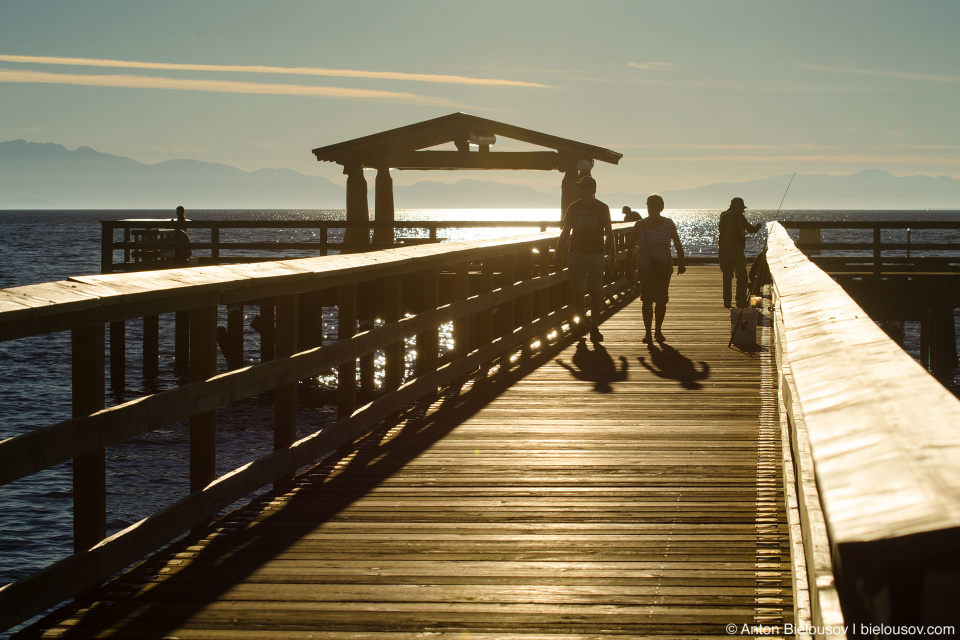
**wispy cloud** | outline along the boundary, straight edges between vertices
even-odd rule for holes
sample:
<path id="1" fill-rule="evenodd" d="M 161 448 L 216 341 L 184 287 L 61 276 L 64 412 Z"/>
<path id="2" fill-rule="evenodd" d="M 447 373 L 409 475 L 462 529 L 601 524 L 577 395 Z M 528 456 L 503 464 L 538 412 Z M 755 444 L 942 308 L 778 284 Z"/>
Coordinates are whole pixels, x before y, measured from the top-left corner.
<path id="1" fill-rule="evenodd" d="M 613 145 L 619 148 L 646 149 L 696 149 L 742 151 L 782 150 L 791 149 L 804 150 L 827 149 L 841 149 L 842 145 L 834 145 L 805 143 L 785 145 L 743 144 L 721 144 L 699 143 L 682 144 L 672 143 L 642 143 L 640 144 L 619 144 Z"/>
<path id="2" fill-rule="evenodd" d="M 665 70 L 671 67 L 673 65 L 668 62 L 649 62 L 643 63 L 633 62 L 629 62 L 628 66 L 633 68 L 647 70 Z"/>
<path id="3" fill-rule="evenodd" d="M 62 84 L 124 88 L 141 88 L 213 92 L 302 96 L 317 96 L 331 98 L 369 100 L 445 106 L 457 106 L 448 99 L 402 92 L 288 84 L 277 84 L 197 79 L 188 79 L 112 74 L 108 75 L 62 74 L 22 70 L 0 69 L 0 83 L 27 83 Z"/>
<path id="4" fill-rule="evenodd" d="M 960 157 L 955 157 L 900 155 L 872 155 L 866 154 L 834 155 L 823 154 L 819 155 L 761 155 L 685 156 L 663 157 L 659 156 L 649 159 L 661 162 L 666 161 L 689 162 L 769 162 L 774 161 L 803 163 L 807 162 L 818 163 L 862 164 L 875 165 L 908 164 L 916 165 L 931 164 L 960 164 Z"/>
<path id="5" fill-rule="evenodd" d="M 876 70 L 851 67 L 839 67 L 802 63 L 798 63 L 796 67 L 802 69 L 825 72 L 851 74 L 916 81 L 955 84 L 960 84 L 960 76 L 911 72 Z"/>
<path id="6" fill-rule="evenodd" d="M 383 71 L 371 71 L 301 67 L 284 67 L 257 65 L 221 65 L 149 62 L 102 59 L 8 55 L 0 54 L 0 61 L 5 62 L 52 65 L 85 66 L 149 70 L 226 72 L 317 76 L 455 84 L 509 87 L 544 88 L 552 88 L 547 85 L 533 82 L 451 75 L 445 75 Z"/>

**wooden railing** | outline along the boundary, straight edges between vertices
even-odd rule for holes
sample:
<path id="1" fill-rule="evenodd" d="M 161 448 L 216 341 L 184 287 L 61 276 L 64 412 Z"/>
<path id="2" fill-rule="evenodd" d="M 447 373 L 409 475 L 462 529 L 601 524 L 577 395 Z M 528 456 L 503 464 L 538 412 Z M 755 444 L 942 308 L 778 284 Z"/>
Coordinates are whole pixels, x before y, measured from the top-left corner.
<path id="1" fill-rule="evenodd" d="M 815 264 L 832 273 L 862 273 L 880 276 L 886 273 L 924 272 L 960 273 L 960 242 L 948 242 L 914 241 L 913 232 L 946 231 L 960 232 L 960 221 L 833 221 L 787 220 L 780 222 L 782 227 L 800 231 L 796 247 L 805 253 Z M 836 231 L 859 231 L 870 240 L 821 241 L 824 230 L 830 234 Z M 894 234 L 898 239 L 883 238 Z"/>
<path id="2" fill-rule="evenodd" d="M 955 620 L 955 602 L 942 595 L 960 590 L 958 551 L 960 547 L 960 467 L 956 464 L 960 443 L 960 401 L 890 339 L 833 279 L 800 252 L 779 223 L 769 223 L 767 258 L 772 278 L 775 339 L 785 443 L 790 443 L 791 468 L 796 484 L 813 623 L 818 628 L 846 625 L 923 625 Z"/>
<path id="3" fill-rule="evenodd" d="M 539 228 L 541 232 L 562 226 L 559 220 L 523 221 L 398 221 L 390 223 L 317 220 L 192 220 L 182 223 L 166 220 L 128 219 L 101 221 L 101 272 L 130 271 L 170 266 L 176 244 L 168 232 L 175 227 L 183 227 L 191 234 L 191 247 L 201 264 L 225 264 L 277 260 L 293 257 L 292 252 L 309 252 L 313 255 L 327 255 L 331 251 L 344 253 L 441 241 L 439 230 L 461 228 Z M 286 240 L 250 242 L 227 238 L 229 230 L 278 230 L 312 232 L 315 236 L 309 240 L 297 241 Z M 116 261 L 116 253 L 122 253 L 122 260 Z M 331 234 L 331 230 L 341 230 L 339 234 Z"/>
<path id="4" fill-rule="evenodd" d="M 263 263 L 77 277 L 61 282 L 0 290 L 0 341 L 69 330 L 72 336 L 73 419 L 0 441 L 0 485 L 28 477 L 61 462 L 74 461 L 74 554 L 29 577 L 0 588 L 0 628 L 6 628 L 103 581 L 189 529 L 209 522 L 220 510 L 270 483 L 284 482 L 297 470 L 355 438 L 411 403 L 492 364 L 509 369 L 511 353 L 556 330 L 574 314 L 566 284 L 569 274 L 552 263 L 556 232 L 529 236 L 427 245 L 374 252 Z M 189 475 L 191 492 L 187 497 L 107 538 L 105 448 L 183 419 L 190 423 Z M 190 383 L 105 408 L 104 325 L 142 317 L 189 311 Z M 274 393 L 274 452 L 216 478 L 216 409 L 267 392 Z M 275 359 L 226 372 L 217 373 L 217 307 L 267 298 L 275 303 Z M 337 422 L 295 442 L 296 384 L 331 369 L 338 370 Z M 296 342 L 299 302 L 320 293 L 331 296 L 338 310 L 338 340 L 299 352 Z M 358 402 L 357 364 L 368 372 L 378 349 L 386 355 L 384 384 L 365 405 Z M 413 378 L 402 382 L 405 340 L 416 337 L 417 367 Z M 439 355 L 439 328 L 452 322 L 455 347 L 442 361 Z M 366 311 L 383 324 L 358 332 L 358 302 L 376 300 Z M 625 261 L 630 224 L 615 224 L 619 259 Z M 631 286 L 627 277 L 607 281 L 604 291 L 612 296 Z M 404 318 L 403 308 L 415 310 Z"/>

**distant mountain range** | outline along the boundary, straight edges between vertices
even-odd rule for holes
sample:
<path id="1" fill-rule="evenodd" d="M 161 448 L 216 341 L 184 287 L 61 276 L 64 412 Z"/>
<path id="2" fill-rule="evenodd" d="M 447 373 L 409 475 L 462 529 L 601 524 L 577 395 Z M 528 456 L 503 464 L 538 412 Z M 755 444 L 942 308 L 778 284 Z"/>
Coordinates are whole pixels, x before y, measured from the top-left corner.
<path id="1" fill-rule="evenodd" d="M 195 209 L 344 209 L 345 190 L 327 178 L 305 175 L 289 169 L 263 169 L 250 172 L 226 165 L 188 160 L 172 160 L 152 165 L 82 147 L 71 151 L 58 144 L 17 141 L 0 142 L 0 209 L 138 209 L 173 208 L 179 204 Z M 899 177 L 880 170 L 867 170 L 849 175 L 797 175 L 784 202 L 784 209 L 960 209 L 960 181 L 948 176 L 921 176 Z M 547 208 L 560 207 L 559 173 L 556 188 L 545 191 L 503 182 L 465 179 L 452 184 L 426 180 L 407 186 L 395 186 L 395 206 L 399 209 L 430 208 Z M 724 209 L 734 195 L 743 197 L 751 209 L 777 209 L 790 178 L 789 174 L 745 182 L 713 184 L 692 189 L 662 192 L 669 208 Z M 625 204 L 641 210 L 647 194 L 604 192 L 602 183 L 598 196 L 616 212 Z M 372 173 L 368 180 L 370 204 L 373 211 L 374 186 Z"/>

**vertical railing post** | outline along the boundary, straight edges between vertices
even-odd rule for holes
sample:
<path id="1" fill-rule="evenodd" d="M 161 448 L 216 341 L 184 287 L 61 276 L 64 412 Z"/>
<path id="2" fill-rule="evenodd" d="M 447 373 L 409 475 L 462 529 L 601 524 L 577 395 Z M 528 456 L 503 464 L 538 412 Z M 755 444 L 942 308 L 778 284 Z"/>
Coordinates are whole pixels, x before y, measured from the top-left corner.
<path id="1" fill-rule="evenodd" d="M 80 552 L 89 549 L 106 537 L 106 476 L 105 449 L 99 449 L 73 459 L 74 552 Z M 79 417 L 89 415 L 104 408 L 105 402 L 104 377 L 104 325 L 74 328 L 71 333 L 72 380 L 72 416 Z"/>
<path id="2" fill-rule="evenodd" d="M 551 243 L 544 243 L 539 246 L 539 260 L 538 271 L 540 276 L 547 277 L 551 274 L 551 252 L 550 254 Z M 550 300 L 552 287 L 547 287 L 539 291 L 537 295 L 537 317 L 540 318 L 546 317 L 551 311 Z"/>
<path id="3" fill-rule="evenodd" d="M 259 310 L 259 318 L 256 328 L 260 335 L 260 358 L 261 362 L 266 362 L 274 359 L 276 350 L 275 307 L 275 300 L 270 299 L 260 301 Z M 298 342 L 299 340 L 299 330 L 298 332 Z"/>
<path id="4" fill-rule="evenodd" d="M 453 358 L 462 358 L 469 354 L 471 347 L 470 334 L 471 336 L 470 316 L 464 316 L 455 320 L 453 324 L 453 335 L 454 341 Z M 458 301 L 469 299 L 469 262 L 461 262 L 456 265 L 454 275 L 454 285 L 453 300 Z"/>
<path id="5" fill-rule="evenodd" d="M 881 229 L 878 225 L 873 228 L 873 261 L 874 283 L 874 287 L 878 288 L 880 284 L 882 268 L 882 259 L 881 240 L 882 234 Z"/>
<path id="6" fill-rule="evenodd" d="M 211 260 L 213 265 L 219 264 L 220 258 L 220 229 L 218 225 L 214 224 L 210 227 L 211 246 Z"/>
<path id="7" fill-rule="evenodd" d="M 533 278 L 534 268 L 533 260 L 535 255 L 530 248 L 525 248 L 517 257 L 517 276 L 520 281 L 525 282 Z M 523 326 L 531 322 L 533 317 L 534 294 L 530 293 L 520 299 L 517 324 Z"/>
<path id="8" fill-rule="evenodd" d="M 337 415 L 338 419 L 350 416 L 356 408 L 357 401 L 356 376 L 356 360 L 351 360 L 338 366 Z M 356 335 L 357 319 L 357 298 L 356 285 L 342 285 L 337 288 L 338 318 L 338 339 L 343 340 Z"/>
<path id="9" fill-rule="evenodd" d="M 397 389 L 401 384 L 404 372 L 405 362 L 405 345 L 402 340 L 387 345 L 384 350 L 385 361 L 384 366 L 384 393 Z M 388 276 L 383 279 L 383 294 L 382 298 L 383 312 L 383 320 L 385 325 L 394 323 L 400 320 L 402 315 L 401 298 L 401 292 L 402 282 L 400 276 Z"/>
<path id="10" fill-rule="evenodd" d="M 113 223 L 109 221 L 101 221 L 101 273 L 111 273 L 113 270 L 113 256 L 114 228 Z"/>
<path id="11" fill-rule="evenodd" d="M 212 306 L 190 310 L 190 364 L 191 380 L 196 382 L 208 379 L 216 374 L 217 364 L 217 306 Z M 194 492 L 204 488 L 215 479 L 216 459 L 216 409 L 190 418 L 190 491 Z"/>
<path id="12" fill-rule="evenodd" d="M 501 278 L 500 287 L 504 294 L 508 295 L 516 281 L 516 253 L 511 252 L 501 257 Z M 517 305 L 514 299 L 500 303 L 500 319 L 499 336 L 509 336 L 516 329 L 516 309 Z M 498 373 L 505 373 L 510 370 L 512 349 L 502 353 L 499 359 Z"/>
<path id="13" fill-rule="evenodd" d="M 274 452 L 288 448 L 296 439 L 297 383 L 295 382 L 273 389 L 274 415 Z M 276 338 L 275 349 L 277 358 L 288 357 L 297 352 L 298 316 L 297 295 L 285 295 L 276 299 Z M 292 482 L 292 476 L 277 480 L 276 485 L 289 486 Z"/>
<path id="14" fill-rule="evenodd" d="M 142 369 L 143 377 L 149 379 L 157 377 L 159 370 L 159 315 L 152 315 L 143 317 L 142 341 L 143 345 L 142 354 Z"/>
<path id="15" fill-rule="evenodd" d="M 477 314 L 476 321 L 478 325 L 478 334 L 479 346 L 484 346 L 493 342 L 493 311 L 491 307 L 482 311 Z M 495 257 L 487 257 L 482 260 L 479 291 L 485 293 L 493 291 L 494 287 L 494 274 L 493 265 Z"/>
<path id="16" fill-rule="evenodd" d="M 416 336 L 417 363 L 415 375 L 419 376 L 434 370 L 439 366 L 439 328 L 432 328 Z M 439 305 L 439 269 L 435 268 L 425 269 L 422 275 L 422 293 L 423 297 L 420 312 L 434 311 Z"/>
<path id="17" fill-rule="evenodd" d="M 179 375 L 188 374 L 190 370 L 189 362 L 190 336 L 190 310 L 180 310 L 175 312 L 175 326 L 174 331 L 175 335 L 174 372 Z"/>
<path id="18" fill-rule="evenodd" d="M 122 391 L 125 387 L 125 350 L 126 346 L 125 333 L 125 321 L 121 321 L 110 322 L 109 336 L 110 334 L 110 387 L 115 391 Z"/>
<path id="19" fill-rule="evenodd" d="M 360 403 L 366 403 L 373 399 L 375 392 L 375 352 L 370 352 L 360 356 L 359 361 L 359 393 Z M 359 320 L 359 329 L 360 333 L 369 331 L 374 328 L 374 320 L 366 315 Z"/>

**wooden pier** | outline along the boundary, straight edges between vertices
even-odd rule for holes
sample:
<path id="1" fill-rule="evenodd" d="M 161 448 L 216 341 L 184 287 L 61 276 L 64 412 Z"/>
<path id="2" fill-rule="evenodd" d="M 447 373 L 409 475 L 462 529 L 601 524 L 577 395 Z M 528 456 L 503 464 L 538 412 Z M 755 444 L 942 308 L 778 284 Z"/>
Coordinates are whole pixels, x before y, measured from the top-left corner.
<path id="1" fill-rule="evenodd" d="M 427 632 L 477 638 L 542 638 L 572 634 L 594 638 L 654 634 L 726 636 L 726 624 L 782 626 L 793 621 L 793 591 L 773 374 L 763 385 L 762 352 L 727 348 L 730 327 L 715 267 L 694 267 L 674 282 L 664 345 L 641 345 L 640 301 L 628 292 L 612 301 L 602 347 L 579 341 L 569 330 L 513 370 L 451 389 L 428 410 L 393 421 L 298 479 L 296 486 L 234 513 L 201 539 L 181 543 L 89 598 L 41 637 L 280 638 L 310 632 L 322 638 L 411 637 Z"/>
<path id="2" fill-rule="evenodd" d="M 960 449 L 960 403 L 893 343 L 834 282 L 798 251 L 781 227 L 771 224 L 768 254 L 772 279 L 754 348 L 729 348 L 730 314 L 722 305 L 716 266 L 693 266 L 673 279 L 663 345 L 641 345 L 640 304 L 629 278 L 611 275 L 605 286 L 602 348 L 579 341 L 565 272 L 552 263 L 556 233 L 277 262 L 94 276 L 0 291 L 0 340 L 67 330 L 73 334 L 74 418 L 0 442 L 0 485 L 73 459 L 76 553 L 32 576 L 0 588 L 0 626 L 6 627 L 76 597 L 21 637 L 294 638 L 406 638 L 432 634 L 471 638 L 691 636 L 769 635 L 789 625 L 841 625 L 847 622 L 952 622 L 948 596 L 959 588 L 960 475 L 949 454 Z M 110 538 L 104 532 L 105 448 L 184 418 L 191 420 L 190 495 Z M 189 312 L 191 383 L 106 408 L 104 397 L 104 326 L 141 317 Z M 216 408 L 271 391 L 274 403 L 274 452 L 216 478 Z M 217 366 L 217 306 L 272 299 L 277 342 L 273 359 L 231 370 Z M 337 422 L 294 442 L 297 382 L 333 368 L 339 373 Z M 318 295 L 338 307 L 339 339 L 304 349 L 297 345 L 298 306 Z M 374 293 L 384 302 L 382 324 L 358 325 L 358 303 Z M 274 491 L 210 525 L 216 512 L 272 482 Z M 412 378 L 396 375 L 408 339 L 420 345 Z M 380 351 L 387 359 L 388 374 L 371 393 L 370 358 Z M 615 225 L 622 275 L 630 225 Z M 454 347 L 441 355 L 438 329 L 451 322 Z M 859 586 L 890 596 L 871 600 Z M 414 294 L 413 315 L 400 311 Z"/>

